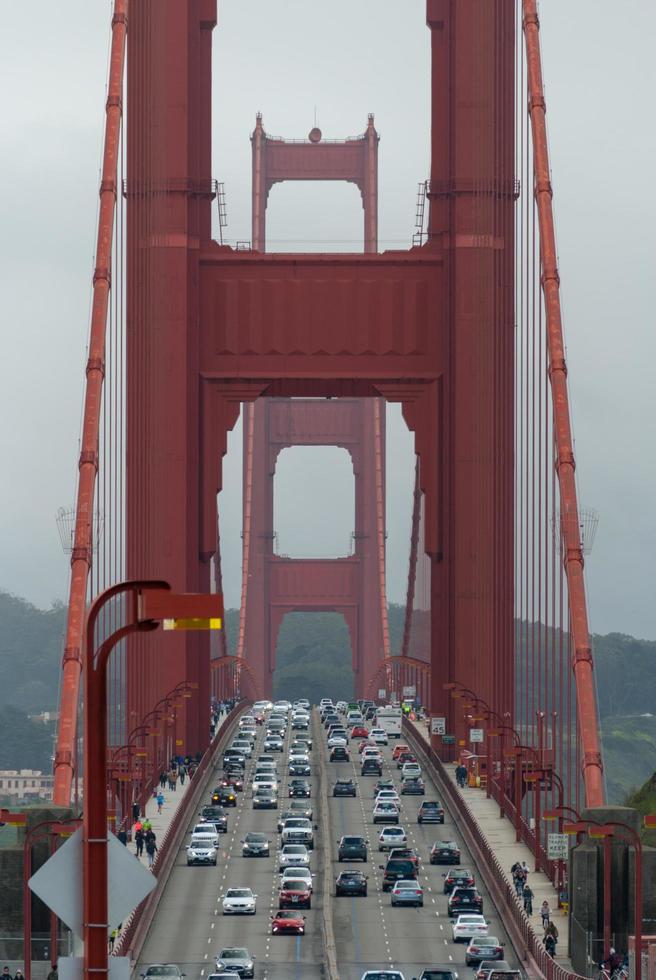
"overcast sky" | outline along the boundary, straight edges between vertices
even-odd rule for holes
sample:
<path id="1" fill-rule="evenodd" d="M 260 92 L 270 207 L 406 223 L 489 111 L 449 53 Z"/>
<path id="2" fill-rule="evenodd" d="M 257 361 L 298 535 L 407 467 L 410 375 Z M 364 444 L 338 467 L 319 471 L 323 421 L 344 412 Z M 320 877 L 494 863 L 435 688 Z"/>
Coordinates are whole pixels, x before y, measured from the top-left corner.
<path id="1" fill-rule="evenodd" d="M 654 132 L 656 5 L 646 0 L 542 0 L 541 19 L 561 275 L 576 442 L 577 472 L 582 501 L 600 511 L 600 529 L 587 568 L 592 629 L 656 638 L 656 609 L 653 564 L 656 553 L 656 399 L 653 380 L 656 345 L 653 286 L 656 251 L 656 139 Z M 58 5 L 37 0 L 27 18 L 23 4 L 3 4 L 0 64 L 2 91 L 0 231 L 0 450 L 0 586 L 44 606 L 67 593 L 68 565 L 60 547 L 53 515 L 59 506 L 73 504 L 93 258 L 111 3 L 106 0 L 69 0 L 64 18 Z M 227 184 L 228 240 L 250 240 L 250 133 L 258 109 L 270 134 L 304 138 L 316 118 L 326 137 L 339 138 L 360 133 L 372 111 L 380 134 L 380 248 L 408 246 L 413 230 L 417 182 L 428 175 L 428 32 L 424 26 L 425 0 L 331 0 L 330 4 L 293 0 L 220 0 L 215 44 L 214 175 Z M 344 452 L 296 449 L 281 455 L 276 490 L 276 528 L 283 553 L 346 554 L 353 521 L 351 470 Z M 351 185 L 285 184 L 273 188 L 268 207 L 268 245 L 271 250 L 361 248 L 362 216 L 358 191 Z M 388 409 L 388 576 L 390 600 L 403 601 L 406 579 L 412 469 L 412 443 L 394 406 Z M 240 432 L 231 438 L 221 510 L 227 600 L 236 604 L 240 553 Z"/>

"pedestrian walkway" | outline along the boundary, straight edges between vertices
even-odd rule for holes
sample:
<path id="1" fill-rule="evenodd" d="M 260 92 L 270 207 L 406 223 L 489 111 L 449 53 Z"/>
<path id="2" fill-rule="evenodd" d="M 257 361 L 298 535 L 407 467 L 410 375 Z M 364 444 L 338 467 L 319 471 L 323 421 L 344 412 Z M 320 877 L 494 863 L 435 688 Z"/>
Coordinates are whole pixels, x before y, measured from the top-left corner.
<path id="1" fill-rule="evenodd" d="M 151 796 L 146 805 L 144 814 L 141 819 L 148 819 L 156 836 L 157 847 L 161 846 L 167 831 L 179 807 L 183 802 L 190 787 L 193 783 L 193 778 L 187 777 L 182 786 L 178 777 L 175 791 L 170 790 L 166 787 L 161 790 L 164 800 L 161 813 L 158 813 L 156 797 Z M 148 857 L 144 848 L 143 854 L 139 859 L 144 866 L 148 869 Z M 217 732 L 221 730 L 227 716 L 224 712 L 220 717 Z M 127 846 L 134 855 L 136 850 L 133 838 Z"/>
<path id="2" fill-rule="evenodd" d="M 484 789 L 473 787 L 457 788 L 454 765 L 448 765 L 444 766 L 457 792 L 461 794 L 503 869 L 508 882 L 513 886 L 510 869 L 517 861 L 526 863 L 529 869 L 534 869 L 535 857 L 526 844 L 516 841 L 515 828 L 509 819 L 499 816 L 499 805 L 492 797 L 488 798 Z M 566 969 L 572 969 L 567 953 L 569 946 L 569 916 L 558 908 L 558 896 L 553 884 L 544 873 L 531 870 L 528 879 L 531 888 L 534 893 L 533 904 L 533 914 L 530 920 L 536 933 L 542 935 L 540 907 L 545 899 L 549 902 L 551 918 L 558 930 L 558 937 L 556 961 Z M 429 743 L 427 722 L 408 722 L 423 743 Z"/>

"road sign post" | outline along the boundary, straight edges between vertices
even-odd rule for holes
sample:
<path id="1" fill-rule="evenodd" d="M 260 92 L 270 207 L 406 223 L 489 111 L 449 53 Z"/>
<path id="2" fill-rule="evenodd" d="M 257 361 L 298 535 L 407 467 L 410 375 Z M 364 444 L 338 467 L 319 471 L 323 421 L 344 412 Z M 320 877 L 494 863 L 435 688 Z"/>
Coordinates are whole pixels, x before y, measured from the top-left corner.
<path id="1" fill-rule="evenodd" d="M 549 833 L 547 836 L 547 856 L 549 860 L 567 860 L 569 851 L 568 840 L 568 835 L 563 833 Z"/>
<path id="2" fill-rule="evenodd" d="M 437 735 L 444 736 L 446 731 L 446 717 L 431 717 L 431 735 Z"/>
<path id="3" fill-rule="evenodd" d="M 482 743 L 484 740 L 484 729 L 472 728 L 470 730 L 470 743 Z"/>

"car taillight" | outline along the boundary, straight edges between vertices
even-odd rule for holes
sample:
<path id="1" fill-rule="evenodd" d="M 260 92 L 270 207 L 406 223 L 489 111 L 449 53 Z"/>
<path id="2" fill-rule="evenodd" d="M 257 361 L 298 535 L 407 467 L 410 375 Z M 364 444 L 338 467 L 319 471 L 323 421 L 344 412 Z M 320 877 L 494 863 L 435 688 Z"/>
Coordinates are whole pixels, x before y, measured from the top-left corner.
<path id="1" fill-rule="evenodd" d="M 475 953 L 481 952 L 480 951 L 479 947 L 475 946 L 471 946 L 473 947 L 470 947 L 470 952 Z"/>

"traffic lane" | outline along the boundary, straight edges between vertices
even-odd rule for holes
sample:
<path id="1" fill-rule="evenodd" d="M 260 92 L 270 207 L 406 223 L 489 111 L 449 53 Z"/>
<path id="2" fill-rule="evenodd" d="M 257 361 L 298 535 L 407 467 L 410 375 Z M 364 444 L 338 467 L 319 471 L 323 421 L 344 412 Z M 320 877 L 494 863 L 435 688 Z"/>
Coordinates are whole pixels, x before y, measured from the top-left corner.
<path id="1" fill-rule="evenodd" d="M 354 816 L 356 800 L 350 798 L 331 800 L 331 824 L 333 829 L 339 828 L 338 837 L 344 833 L 363 834 L 370 842 L 369 897 L 335 900 L 335 932 L 338 940 L 340 964 L 346 976 L 359 977 L 365 969 L 398 967 L 410 978 L 430 966 L 469 971 L 464 962 L 466 944 L 454 944 L 443 889 L 442 867 L 429 865 L 428 856 L 430 847 L 436 838 L 455 839 L 464 845 L 447 813 L 445 825 L 418 826 L 416 813 L 422 798 L 402 798 L 402 823 L 406 830 L 410 846 L 416 847 L 422 858 L 420 881 L 424 890 L 424 908 L 392 907 L 390 894 L 382 892 L 379 865 L 385 863 L 387 853 L 378 852 L 378 836 L 382 825 L 374 826 L 372 816 L 375 777 L 360 777 L 357 743 L 350 743 L 353 752 L 351 765 L 326 763 L 334 772 L 334 778 L 350 776 L 356 780 L 359 796 L 359 820 Z M 489 897 L 483 888 L 486 915 L 491 926 L 490 933 L 499 935 L 511 951 L 507 937 Z M 384 749 L 384 776 L 392 779 L 400 790 L 400 774 L 392 760 L 392 747 Z M 427 798 L 438 798 L 434 784 L 426 773 Z M 352 903 L 348 914 L 339 908 L 342 902 Z M 463 848 L 462 863 L 471 862 L 469 853 Z M 350 803 L 349 818 L 345 820 L 345 807 Z M 337 865 L 337 871 L 350 865 Z"/>
<path id="2" fill-rule="evenodd" d="M 329 786 L 338 778 L 353 777 L 358 789 L 358 798 L 329 798 L 329 808 L 334 851 L 333 855 L 335 875 L 347 868 L 363 868 L 369 876 L 367 897 L 335 898 L 333 907 L 340 976 L 358 979 L 366 969 L 402 969 L 408 978 L 428 965 L 452 966 L 443 952 L 437 960 L 435 955 L 436 927 L 434 912 L 426 908 L 391 908 L 389 893 L 382 892 L 382 873 L 378 865 L 385 863 L 385 856 L 378 851 L 379 825 L 374 826 L 371 815 L 375 777 L 362 777 L 359 772 L 359 759 L 356 742 L 351 745 L 353 752 L 351 764 L 326 762 Z M 368 842 L 369 858 L 367 865 L 357 862 L 340 864 L 337 859 L 337 839 L 345 834 L 363 835 Z"/>
<path id="3" fill-rule="evenodd" d="M 499 914 L 452 816 L 445 806 L 445 824 L 417 824 L 417 813 L 423 799 L 444 802 L 429 772 L 422 773 L 425 783 L 426 792 L 424 797 L 402 796 L 401 820 L 409 839 L 409 846 L 416 847 L 422 859 L 422 881 L 425 887 L 425 907 L 430 906 L 434 911 L 437 925 L 436 936 L 438 948 L 443 944 L 447 962 L 461 973 L 472 968 L 465 966 L 465 954 L 467 943 L 453 943 L 450 918 L 447 909 L 448 895 L 444 894 L 444 875 L 449 867 L 429 864 L 430 848 L 436 840 L 454 840 L 461 850 L 460 867 L 468 867 L 474 871 L 477 886 L 483 898 L 484 914 L 489 925 L 489 934 L 498 937 L 505 946 L 505 957 L 514 968 L 519 968 L 519 963 Z M 396 788 L 400 791 L 401 782 L 400 771 L 392 758 L 393 744 L 383 750 L 385 774 L 395 780 Z"/>
<path id="4" fill-rule="evenodd" d="M 221 836 L 218 868 L 186 867 L 186 840 L 181 848 L 144 947 L 141 965 L 156 962 L 177 962 L 190 977 L 203 977 L 214 970 L 215 957 L 221 947 L 232 945 L 246 946 L 256 956 L 256 976 L 276 978 L 277 968 L 268 970 L 271 940 L 269 919 L 274 903 L 277 907 L 278 866 L 277 861 L 277 811 L 252 811 L 251 786 L 253 763 L 247 763 L 244 793 L 237 794 L 238 807 L 229 809 L 229 833 Z M 250 886 L 259 897 L 256 916 L 223 916 L 221 902 L 226 886 Z M 249 830 L 267 832 L 272 844 L 270 858 L 242 858 L 241 840 Z M 302 963 L 304 950 L 289 949 L 295 937 L 274 937 L 279 943 L 274 960 L 283 957 L 289 976 L 289 961 Z M 211 790 L 221 776 L 221 769 L 217 768 L 208 779 L 203 803 L 209 800 Z M 252 759 L 261 753 L 263 738 L 259 733 Z M 281 773 L 287 757 L 288 740 L 280 761 Z M 190 833 L 196 820 L 187 827 Z M 287 798 L 281 797 L 284 806 Z"/>
<path id="5" fill-rule="evenodd" d="M 319 852 L 320 840 L 319 833 L 315 830 L 315 850 L 310 852 L 310 869 L 314 876 L 313 883 L 312 909 L 302 911 L 306 918 L 306 933 L 302 936 L 270 935 L 270 920 L 267 916 L 268 934 L 266 938 L 264 959 L 265 971 L 263 975 L 271 980 L 278 976 L 298 980 L 311 980 L 322 976 L 322 965 L 324 958 L 320 924 L 322 876 L 320 870 Z M 295 733 L 288 731 L 280 767 L 281 783 L 279 791 L 279 809 L 269 811 L 252 811 L 254 816 L 267 814 L 267 833 L 271 827 L 271 838 L 275 845 L 274 868 L 270 886 L 270 902 L 268 916 L 273 915 L 278 908 L 279 877 L 278 862 L 281 843 L 281 838 L 277 831 L 277 823 L 280 812 L 288 808 L 290 801 L 288 794 L 290 778 L 287 769 L 288 752 Z M 311 774 L 308 778 L 311 789 L 310 803 L 313 809 L 313 818 L 316 824 L 316 797 L 318 785 L 315 753 L 310 751 Z M 256 859 L 242 859 L 248 862 Z"/>

